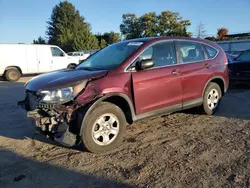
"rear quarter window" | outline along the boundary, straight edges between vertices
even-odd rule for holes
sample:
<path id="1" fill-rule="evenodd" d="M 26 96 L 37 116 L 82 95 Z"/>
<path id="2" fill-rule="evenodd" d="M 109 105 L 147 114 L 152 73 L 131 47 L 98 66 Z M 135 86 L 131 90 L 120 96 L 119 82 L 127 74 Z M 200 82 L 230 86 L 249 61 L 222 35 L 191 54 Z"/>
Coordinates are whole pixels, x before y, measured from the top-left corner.
<path id="1" fill-rule="evenodd" d="M 203 44 L 202 45 L 208 57 L 208 59 L 212 59 L 217 55 L 218 51 L 214 48 L 210 46 Z"/>

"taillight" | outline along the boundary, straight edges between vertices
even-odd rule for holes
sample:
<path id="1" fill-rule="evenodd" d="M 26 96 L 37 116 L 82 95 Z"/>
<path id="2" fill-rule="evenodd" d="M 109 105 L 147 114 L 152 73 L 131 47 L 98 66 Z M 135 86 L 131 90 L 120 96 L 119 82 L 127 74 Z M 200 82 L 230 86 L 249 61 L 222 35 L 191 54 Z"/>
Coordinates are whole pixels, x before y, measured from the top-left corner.
<path id="1" fill-rule="evenodd" d="M 228 65 L 228 60 L 225 52 L 224 55 L 224 64 L 227 65 Z"/>

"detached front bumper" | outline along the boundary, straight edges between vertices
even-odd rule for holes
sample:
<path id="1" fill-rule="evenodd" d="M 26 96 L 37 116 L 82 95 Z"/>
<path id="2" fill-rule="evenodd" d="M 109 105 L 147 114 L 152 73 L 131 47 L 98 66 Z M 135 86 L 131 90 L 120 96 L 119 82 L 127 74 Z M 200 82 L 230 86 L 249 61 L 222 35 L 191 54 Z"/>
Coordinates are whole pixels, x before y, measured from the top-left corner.
<path id="1" fill-rule="evenodd" d="M 73 125 L 72 124 L 72 118 L 74 110 L 74 108 L 68 106 L 56 105 L 40 104 L 38 103 L 34 106 L 33 104 L 33 109 L 31 109 L 32 104 L 30 104 L 30 101 L 28 96 L 26 96 L 25 100 L 21 101 L 18 102 L 18 105 L 23 113 L 26 117 L 27 118 L 32 118 L 33 120 L 32 124 L 36 126 L 36 127 L 40 132 L 53 140 L 54 140 L 64 145 L 69 146 L 73 146 L 75 145 L 77 141 L 77 137 L 75 133 L 73 133 L 71 129 Z"/>

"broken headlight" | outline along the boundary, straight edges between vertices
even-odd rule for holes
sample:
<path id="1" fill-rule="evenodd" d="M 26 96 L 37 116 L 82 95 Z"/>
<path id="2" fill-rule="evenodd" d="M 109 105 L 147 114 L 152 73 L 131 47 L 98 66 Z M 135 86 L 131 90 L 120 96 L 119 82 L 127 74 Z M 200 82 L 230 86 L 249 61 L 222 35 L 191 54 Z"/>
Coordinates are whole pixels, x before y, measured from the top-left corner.
<path id="1" fill-rule="evenodd" d="M 81 82 L 81 83 L 74 86 L 60 88 L 48 90 L 42 90 L 38 92 L 39 93 L 37 94 L 42 96 L 42 98 L 40 102 L 53 103 L 58 103 L 67 102 L 71 100 L 79 94 L 85 87 L 87 83 L 87 81 L 83 81 L 85 82 Z"/>

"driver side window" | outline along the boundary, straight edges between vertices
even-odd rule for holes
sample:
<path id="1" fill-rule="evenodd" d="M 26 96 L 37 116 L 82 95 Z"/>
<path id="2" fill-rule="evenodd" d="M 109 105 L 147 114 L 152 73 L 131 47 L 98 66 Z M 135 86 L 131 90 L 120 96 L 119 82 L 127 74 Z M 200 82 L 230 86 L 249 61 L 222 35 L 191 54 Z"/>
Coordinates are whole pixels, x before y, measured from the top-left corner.
<path id="1" fill-rule="evenodd" d="M 59 57 L 63 56 L 64 53 L 58 48 L 54 47 L 49 48 L 51 49 L 52 56 L 55 57 Z"/>
<path id="2" fill-rule="evenodd" d="M 139 60 L 141 60 L 152 59 L 154 63 L 154 67 L 163 67 L 169 65 L 173 65 L 177 63 L 176 59 L 176 55 L 175 51 L 174 44 L 173 42 L 160 42 L 162 43 L 158 43 L 151 46 L 147 49 L 139 56 Z"/>

